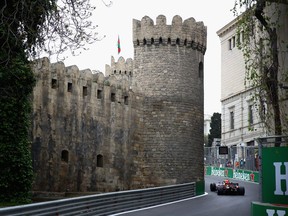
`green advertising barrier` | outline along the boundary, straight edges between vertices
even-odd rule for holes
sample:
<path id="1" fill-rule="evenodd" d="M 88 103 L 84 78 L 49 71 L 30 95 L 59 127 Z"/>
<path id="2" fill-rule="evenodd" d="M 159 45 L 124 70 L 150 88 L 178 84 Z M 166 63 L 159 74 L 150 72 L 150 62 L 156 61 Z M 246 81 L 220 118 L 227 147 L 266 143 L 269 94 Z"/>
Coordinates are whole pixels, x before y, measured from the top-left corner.
<path id="1" fill-rule="evenodd" d="M 262 202 L 267 203 L 288 204 L 288 147 L 268 147 L 262 149 Z"/>
<path id="2" fill-rule="evenodd" d="M 205 167 L 205 172 L 204 170 L 205 175 L 211 175 L 211 171 L 212 167 L 210 166 L 205 166 L 204 169 Z"/>
<path id="3" fill-rule="evenodd" d="M 238 169 L 235 170 L 231 168 L 223 168 L 210 166 L 206 166 L 208 167 L 205 167 L 205 174 L 208 175 L 216 176 L 225 177 L 231 178 L 239 180 L 255 182 L 259 183 L 259 172 L 255 171 L 246 170 Z"/>
<path id="4" fill-rule="evenodd" d="M 203 195 L 205 192 L 205 181 L 197 181 L 196 184 L 196 195 L 198 196 L 199 195 Z"/>
<path id="5" fill-rule="evenodd" d="M 288 205 L 277 205 L 273 204 L 256 202 L 252 202 L 251 205 L 251 215 L 260 216 L 287 216 L 288 214 Z"/>
<path id="6" fill-rule="evenodd" d="M 259 172 L 251 171 L 247 170 L 243 170 L 237 169 L 233 171 L 233 177 L 231 178 L 236 179 L 237 179 L 245 181 L 257 182 L 258 184 L 259 180 Z"/>
<path id="7" fill-rule="evenodd" d="M 206 171 L 208 170 L 209 171 L 205 173 L 208 175 L 216 176 L 225 177 L 232 178 L 233 174 L 233 169 L 231 168 L 227 168 L 213 167 L 209 167 Z"/>

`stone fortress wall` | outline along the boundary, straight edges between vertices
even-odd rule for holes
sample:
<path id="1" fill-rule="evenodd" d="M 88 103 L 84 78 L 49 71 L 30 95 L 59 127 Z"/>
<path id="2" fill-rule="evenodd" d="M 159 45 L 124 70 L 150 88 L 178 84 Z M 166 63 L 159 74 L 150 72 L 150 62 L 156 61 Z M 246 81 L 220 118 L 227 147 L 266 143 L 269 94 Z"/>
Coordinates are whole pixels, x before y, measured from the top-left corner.
<path id="1" fill-rule="evenodd" d="M 32 154 L 35 173 L 34 191 L 75 191 L 79 192 L 94 191 L 114 191 L 158 186 L 204 180 L 203 155 L 203 68 L 207 30 L 203 23 L 190 18 L 183 22 L 181 16 L 173 16 L 172 25 L 167 25 L 165 16 L 161 15 L 156 18 L 156 26 L 150 17 L 143 17 L 141 21 L 133 20 L 133 30 L 134 60 L 120 57 L 116 63 L 112 56 L 110 67 L 106 65 L 105 77 L 102 72 L 94 73 L 90 70 L 80 70 L 75 66 L 66 67 L 62 62 L 50 63 L 48 58 L 39 59 L 36 63 L 34 69 L 37 82 L 33 96 Z"/>

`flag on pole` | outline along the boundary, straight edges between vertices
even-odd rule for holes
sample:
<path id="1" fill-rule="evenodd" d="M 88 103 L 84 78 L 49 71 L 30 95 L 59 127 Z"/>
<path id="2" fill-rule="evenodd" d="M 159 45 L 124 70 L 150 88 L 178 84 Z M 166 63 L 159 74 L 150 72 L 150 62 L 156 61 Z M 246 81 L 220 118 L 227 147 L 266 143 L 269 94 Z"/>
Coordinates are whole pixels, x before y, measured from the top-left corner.
<path id="1" fill-rule="evenodd" d="M 118 36 L 118 41 L 117 45 L 118 49 L 118 55 L 121 51 L 120 42 L 119 34 Z"/>

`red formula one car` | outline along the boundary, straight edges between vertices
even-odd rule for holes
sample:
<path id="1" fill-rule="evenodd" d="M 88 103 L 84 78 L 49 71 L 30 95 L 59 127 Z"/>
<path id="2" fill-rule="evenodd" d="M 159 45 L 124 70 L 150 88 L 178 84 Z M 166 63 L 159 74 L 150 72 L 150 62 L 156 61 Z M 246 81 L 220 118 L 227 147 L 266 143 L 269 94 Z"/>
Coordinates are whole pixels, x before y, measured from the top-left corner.
<path id="1" fill-rule="evenodd" d="M 227 195 L 225 194 L 234 195 L 245 195 L 245 189 L 244 187 L 240 187 L 238 183 L 235 183 L 231 182 L 227 179 L 222 182 L 215 183 L 211 183 L 210 186 L 210 191 L 217 191 L 217 194 L 220 195 Z"/>

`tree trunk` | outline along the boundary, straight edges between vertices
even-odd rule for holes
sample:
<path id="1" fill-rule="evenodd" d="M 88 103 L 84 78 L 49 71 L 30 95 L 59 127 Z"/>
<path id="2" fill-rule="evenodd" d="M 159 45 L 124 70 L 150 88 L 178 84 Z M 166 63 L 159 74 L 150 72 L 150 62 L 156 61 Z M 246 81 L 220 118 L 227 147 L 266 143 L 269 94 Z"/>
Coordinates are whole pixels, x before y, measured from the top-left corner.
<path id="1" fill-rule="evenodd" d="M 264 70 L 264 82 L 266 86 L 266 91 L 267 95 L 268 103 L 271 103 L 272 108 L 273 112 L 274 130 L 275 135 L 282 135 L 282 125 L 281 120 L 278 90 L 278 78 L 279 66 L 278 57 L 277 32 L 276 28 L 271 27 L 263 15 L 266 4 L 266 0 L 259 0 L 256 5 L 255 16 L 260 22 L 264 27 L 268 34 L 270 43 L 270 47 L 272 56 L 272 64 L 268 67 L 266 66 Z M 281 142 L 280 143 L 278 139 L 274 146 L 280 146 Z"/>

